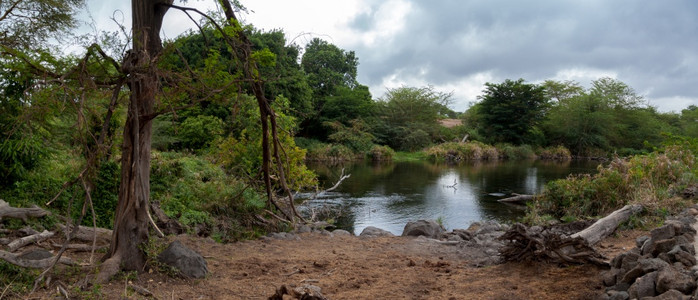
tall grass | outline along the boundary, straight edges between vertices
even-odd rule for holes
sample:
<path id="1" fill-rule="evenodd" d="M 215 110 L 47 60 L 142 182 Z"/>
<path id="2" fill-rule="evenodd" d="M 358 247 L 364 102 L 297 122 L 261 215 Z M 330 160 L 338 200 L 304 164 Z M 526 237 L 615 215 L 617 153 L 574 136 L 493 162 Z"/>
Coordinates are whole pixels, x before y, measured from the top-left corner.
<path id="1" fill-rule="evenodd" d="M 698 168 L 695 155 L 690 149 L 680 146 L 670 146 L 661 152 L 655 152 L 645 155 L 640 155 L 627 159 L 616 158 L 606 167 L 599 167 L 599 172 L 594 175 L 578 175 L 550 182 L 546 186 L 542 195 L 529 205 L 525 221 L 535 223 L 548 218 L 558 218 L 575 219 L 593 216 L 603 216 L 627 204 L 642 204 L 645 208 L 647 217 L 659 217 L 676 212 L 690 204 L 690 201 L 683 199 L 679 196 L 688 185 L 698 183 Z"/>

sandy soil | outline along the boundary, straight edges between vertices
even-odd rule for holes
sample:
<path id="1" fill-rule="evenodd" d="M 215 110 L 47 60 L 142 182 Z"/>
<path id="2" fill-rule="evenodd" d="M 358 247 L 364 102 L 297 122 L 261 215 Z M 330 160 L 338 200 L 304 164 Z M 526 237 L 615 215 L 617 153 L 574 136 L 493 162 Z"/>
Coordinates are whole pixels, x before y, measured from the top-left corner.
<path id="1" fill-rule="evenodd" d="M 594 299 L 603 289 L 599 276 L 601 269 L 594 266 L 562 266 L 540 263 L 509 263 L 478 268 L 471 265 L 463 253 L 468 250 L 458 246 L 437 244 L 424 239 L 396 237 L 364 238 L 349 236 L 330 237 L 317 233 L 300 234 L 298 240 L 279 240 L 271 239 L 219 244 L 207 238 L 197 238 L 183 235 L 174 238 L 202 254 L 206 258 L 210 272 L 208 278 L 197 280 L 174 279 L 161 274 L 145 272 L 133 278 L 117 278 L 99 289 L 104 299 L 140 299 L 145 298 L 124 287 L 128 281 L 147 289 L 158 299 L 267 299 L 282 285 L 296 285 L 311 284 L 320 287 L 324 295 L 330 299 Z M 610 257 L 633 247 L 635 237 L 645 233 L 637 231 L 619 233 L 601 242 L 598 249 Z M 55 288 L 34 294 L 32 298 L 53 299 Z M 81 297 L 96 296 L 88 293 Z M 65 278 L 65 282 L 78 280 Z"/>

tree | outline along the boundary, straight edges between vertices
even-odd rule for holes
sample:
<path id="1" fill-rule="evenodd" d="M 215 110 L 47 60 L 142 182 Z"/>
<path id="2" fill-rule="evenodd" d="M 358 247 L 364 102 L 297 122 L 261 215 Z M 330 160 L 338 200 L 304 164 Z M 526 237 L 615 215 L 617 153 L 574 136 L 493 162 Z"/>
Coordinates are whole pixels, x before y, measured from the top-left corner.
<path id="1" fill-rule="evenodd" d="M 156 95 L 159 85 L 156 61 L 162 50 L 162 43 L 159 35 L 163 19 L 173 0 L 132 0 L 132 48 L 124 58 L 121 67 L 122 72 L 129 74 L 128 86 L 131 91 L 126 122 L 123 134 L 121 177 L 112 241 L 104 263 L 97 280 L 104 282 L 120 270 L 142 270 L 146 260 L 145 253 L 138 247 L 148 241 L 150 182 L 150 159 L 153 115 Z"/>
<path id="2" fill-rule="evenodd" d="M 481 101 L 478 110 L 481 115 L 479 126 L 484 136 L 492 142 L 497 143 L 502 142 L 516 144 L 521 144 L 532 141 L 535 130 L 540 123 L 545 118 L 545 114 L 549 106 L 549 98 L 545 95 L 545 87 L 533 84 L 526 84 L 523 79 L 513 81 L 508 79 L 499 84 L 487 83 L 482 95 L 478 97 Z"/>
<path id="3" fill-rule="evenodd" d="M 376 104 L 377 108 L 376 116 L 372 121 L 373 132 L 380 142 L 389 145 L 392 149 L 405 150 L 416 150 L 424 147 L 431 143 L 438 132 L 439 124 L 437 119 L 444 117 L 443 113 L 449 113 L 444 109 L 450 102 L 452 94 L 435 91 L 432 86 L 418 88 L 414 87 L 402 87 L 388 90 L 385 96 Z"/>
<path id="4" fill-rule="evenodd" d="M 84 4 L 84 0 L 15 0 L 11 1 L 0 1 L 0 45 L 10 48 L 17 49 L 26 49 L 44 46 L 46 41 L 51 38 L 61 37 L 76 25 L 75 14 Z"/>
<path id="5" fill-rule="evenodd" d="M 574 81 L 564 81 L 546 80 L 542 85 L 545 89 L 546 96 L 550 99 L 555 101 L 559 103 L 584 93 L 584 88 Z"/>

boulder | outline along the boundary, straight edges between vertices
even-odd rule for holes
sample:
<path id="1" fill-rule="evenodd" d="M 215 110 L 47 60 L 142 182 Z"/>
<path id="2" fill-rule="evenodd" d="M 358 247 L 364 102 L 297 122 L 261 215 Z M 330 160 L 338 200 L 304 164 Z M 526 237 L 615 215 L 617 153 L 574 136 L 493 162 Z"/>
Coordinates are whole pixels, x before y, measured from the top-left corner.
<path id="1" fill-rule="evenodd" d="M 352 234 L 348 231 L 340 229 L 337 229 L 331 232 L 335 235 L 333 236 L 351 236 Z"/>
<path id="2" fill-rule="evenodd" d="M 658 274 L 656 286 L 656 291 L 661 294 L 673 289 L 678 291 L 682 293 L 692 293 L 696 286 L 695 282 L 689 274 L 680 271 L 672 266 L 668 266 L 659 271 Z"/>
<path id="3" fill-rule="evenodd" d="M 206 262 L 202 256 L 196 252 L 188 248 L 178 241 L 174 241 L 158 256 L 158 260 L 163 263 L 176 268 L 180 271 L 183 276 L 190 278 L 201 278 L 205 277 L 208 271 Z"/>
<path id="4" fill-rule="evenodd" d="M 656 295 L 655 287 L 655 283 L 659 273 L 655 271 L 644 275 L 636 279 L 636 280 L 630 287 L 628 291 L 629 297 L 632 299 L 640 299 L 644 297 L 652 297 Z"/>
<path id="5" fill-rule="evenodd" d="M 628 293 L 624 291 L 620 291 L 612 290 L 607 293 L 608 297 L 609 300 L 625 300 L 629 299 L 629 295 Z"/>
<path id="6" fill-rule="evenodd" d="M 420 220 L 416 221 L 411 221 L 406 224 L 403 231 L 402 236 L 423 236 L 435 239 L 438 239 L 444 231 L 443 227 L 435 221 L 431 220 Z"/>
<path id="7" fill-rule="evenodd" d="M 637 265 L 626 273 L 623 277 L 621 281 L 625 283 L 632 283 L 637 278 L 651 272 L 657 271 L 668 266 L 668 263 L 660 259 L 656 258 L 646 259 L 647 258 L 638 260 Z"/>
<path id="8" fill-rule="evenodd" d="M 651 233 L 651 238 L 655 241 L 670 239 L 676 235 L 676 232 L 674 224 L 667 224 L 665 225 L 651 230 L 650 235 Z"/>
<path id="9" fill-rule="evenodd" d="M 368 226 L 361 232 L 359 236 L 362 237 L 378 237 L 387 236 L 391 237 L 395 235 L 390 232 L 376 227 L 370 226 Z"/>
<path id="10" fill-rule="evenodd" d="M 685 295 L 679 291 L 675 290 L 670 290 L 658 296 L 652 297 L 642 298 L 642 300 L 688 300 L 692 297 Z"/>

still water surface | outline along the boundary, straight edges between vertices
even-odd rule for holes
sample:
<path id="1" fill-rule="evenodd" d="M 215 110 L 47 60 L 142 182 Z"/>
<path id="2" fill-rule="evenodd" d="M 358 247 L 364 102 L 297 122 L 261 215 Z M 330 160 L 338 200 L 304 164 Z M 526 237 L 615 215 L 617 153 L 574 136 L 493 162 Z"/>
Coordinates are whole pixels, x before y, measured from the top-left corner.
<path id="1" fill-rule="evenodd" d="M 539 193 L 546 182 L 565 177 L 571 174 L 594 173 L 599 162 L 581 161 L 555 162 L 542 161 L 505 161 L 501 162 L 483 162 L 464 164 L 459 166 L 437 165 L 426 162 L 407 162 L 374 164 L 369 162 L 361 162 L 343 166 L 327 166 L 320 164 L 309 165 L 318 175 L 325 187 L 331 187 L 339 176 L 343 167 L 352 176 L 343 182 L 337 190 L 328 193 L 306 203 L 301 209 L 308 210 L 312 208 L 316 210 L 323 206 L 342 208 L 342 215 L 336 220 L 339 227 L 358 234 L 367 226 L 373 226 L 387 230 L 397 235 L 401 234 L 405 224 L 409 221 L 421 219 L 435 219 L 440 218 L 447 229 L 466 228 L 473 222 L 486 220 L 511 221 L 523 216 L 523 209 L 519 206 L 497 202 L 498 197 L 489 194 L 496 193 L 511 194 L 509 193 L 532 194 Z"/>

